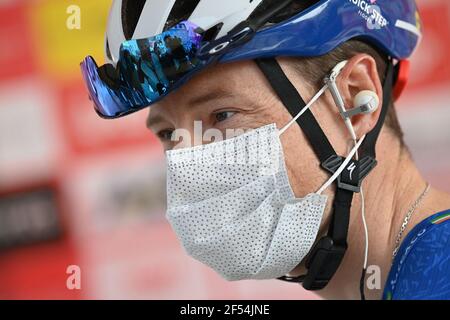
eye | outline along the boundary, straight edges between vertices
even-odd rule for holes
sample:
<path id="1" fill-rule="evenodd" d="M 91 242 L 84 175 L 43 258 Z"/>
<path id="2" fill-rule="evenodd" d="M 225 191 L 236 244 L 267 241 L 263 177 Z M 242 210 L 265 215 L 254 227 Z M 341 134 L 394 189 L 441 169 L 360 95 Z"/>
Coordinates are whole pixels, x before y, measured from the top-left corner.
<path id="1" fill-rule="evenodd" d="M 225 111 L 221 112 L 215 113 L 215 120 L 218 122 L 222 122 L 230 118 L 236 114 L 236 112 L 230 111 Z"/>
<path id="2" fill-rule="evenodd" d="M 172 139 L 173 134 L 174 130 L 172 129 L 164 129 L 166 130 L 162 130 L 157 133 L 158 138 L 162 141 L 171 141 Z"/>

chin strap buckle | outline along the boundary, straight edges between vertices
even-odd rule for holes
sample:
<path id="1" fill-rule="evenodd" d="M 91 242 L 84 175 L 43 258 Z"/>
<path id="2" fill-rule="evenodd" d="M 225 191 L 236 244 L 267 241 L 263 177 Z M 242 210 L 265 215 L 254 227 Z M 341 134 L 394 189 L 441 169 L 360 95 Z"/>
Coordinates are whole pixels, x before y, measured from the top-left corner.
<path id="1" fill-rule="evenodd" d="M 337 182 L 338 188 L 358 193 L 360 192 L 362 183 L 365 178 L 377 165 L 377 161 L 371 157 L 367 156 L 360 160 L 352 160 L 338 178 Z M 344 160 L 341 156 L 333 155 L 320 165 L 332 174 L 334 174 L 339 167 L 340 167 Z"/>
<path id="2" fill-rule="evenodd" d="M 338 269 L 347 249 L 347 245 L 336 245 L 331 237 L 328 236 L 321 239 L 314 247 L 311 252 L 311 256 L 306 261 L 306 266 L 309 272 L 305 275 L 294 277 L 284 276 L 277 279 L 279 280 L 294 283 L 301 283 L 304 288 L 311 291 L 320 290 L 326 287 L 330 280 Z"/>
<path id="3" fill-rule="evenodd" d="M 303 287 L 307 290 L 321 290 L 327 285 L 337 270 L 344 256 L 347 249 L 347 245 L 339 245 L 335 244 L 332 238 L 327 236 L 321 239 L 315 246 L 312 251 L 312 255 L 306 260 L 306 266 L 310 272 L 303 278 Z"/>

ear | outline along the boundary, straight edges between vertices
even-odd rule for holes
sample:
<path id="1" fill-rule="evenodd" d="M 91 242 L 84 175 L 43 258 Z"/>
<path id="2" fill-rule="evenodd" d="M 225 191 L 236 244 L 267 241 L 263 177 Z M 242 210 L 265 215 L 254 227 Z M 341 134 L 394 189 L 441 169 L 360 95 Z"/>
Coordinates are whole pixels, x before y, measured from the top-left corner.
<path id="1" fill-rule="evenodd" d="M 373 57 L 367 54 L 357 54 L 349 60 L 345 67 L 341 72 L 337 80 L 339 89 L 344 100 L 345 106 L 347 110 L 356 107 L 354 104 L 354 99 L 357 94 L 364 90 L 369 90 L 375 92 L 379 98 L 379 104 L 377 109 L 375 112 L 368 114 L 359 114 L 351 118 L 357 137 L 359 138 L 368 133 L 375 127 L 380 115 L 383 103 L 383 91 L 380 78 L 377 69 L 376 63 Z"/>

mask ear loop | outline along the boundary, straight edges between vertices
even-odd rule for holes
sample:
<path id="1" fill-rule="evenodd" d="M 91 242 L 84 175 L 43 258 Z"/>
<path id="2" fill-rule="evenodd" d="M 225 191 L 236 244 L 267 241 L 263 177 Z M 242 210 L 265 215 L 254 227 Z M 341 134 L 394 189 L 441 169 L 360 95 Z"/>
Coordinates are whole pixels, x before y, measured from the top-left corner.
<path id="1" fill-rule="evenodd" d="M 316 193 L 320 195 L 328 188 L 329 188 L 332 183 L 336 180 L 345 169 L 349 163 L 353 158 L 357 152 L 359 148 L 363 142 L 366 136 L 364 135 L 356 144 L 350 152 L 347 157 L 344 161 L 339 168 L 330 178 Z"/>
<path id="2" fill-rule="evenodd" d="M 329 84 L 325 84 L 313 97 L 310 101 L 294 118 L 286 125 L 281 129 L 279 131 L 279 136 L 280 136 L 293 124 L 298 120 L 298 118 L 302 116 L 307 110 L 311 108 L 311 107 L 324 93 L 327 89 Z"/>

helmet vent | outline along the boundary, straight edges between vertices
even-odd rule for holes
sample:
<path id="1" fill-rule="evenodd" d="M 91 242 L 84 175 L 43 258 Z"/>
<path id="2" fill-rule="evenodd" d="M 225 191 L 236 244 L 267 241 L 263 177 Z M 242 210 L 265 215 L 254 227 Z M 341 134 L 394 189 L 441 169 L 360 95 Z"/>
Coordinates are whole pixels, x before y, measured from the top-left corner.
<path id="1" fill-rule="evenodd" d="M 124 36 L 128 41 L 132 38 L 145 4 L 147 0 L 123 0 L 122 5 L 122 16 Z"/>
<path id="2" fill-rule="evenodd" d="M 186 20 L 190 17 L 198 5 L 201 0 L 179 0 L 175 2 L 175 3 L 170 13 L 165 26 L 164 31 L 174 26 L 180 22 Z"/>
<path id="3" fill-rule="evenodd" d="M 223 26 L 223 23 L 220 23 L 208 29 L 203 35 L 203 40 L 206 41 L 211 41 L 216 39 L 216 38 Z"/>
<path id="4" fill-rule="evenodd" d="M 321 0 L 293 0 L 291 4 L 282 12 L 278 14 L 269 20 L 269 24 L 279 23 L 292 17 L 311 7 Z M 252 14 L 249 19 L 250 21 L 254 16 L 258 16 L 262 14 L 267 11 L 270 7 L 279 2 L 279 0 L 263 0 L 260 4 Z"/>

